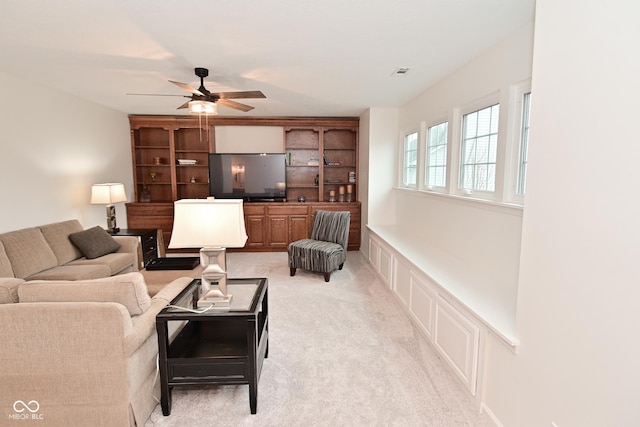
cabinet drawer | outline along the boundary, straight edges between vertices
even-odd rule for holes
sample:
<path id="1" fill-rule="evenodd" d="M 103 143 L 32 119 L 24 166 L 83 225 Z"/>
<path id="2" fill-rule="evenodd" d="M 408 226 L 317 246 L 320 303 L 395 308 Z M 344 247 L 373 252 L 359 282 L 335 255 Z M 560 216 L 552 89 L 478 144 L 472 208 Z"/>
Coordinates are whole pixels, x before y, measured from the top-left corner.
<path id="1" fill-rule="evenodd" d="M 293 206 L 287 205 L 289 206 L 268 206 L 268 215 L 308 215 L 308 206 Z"/>
<path id="2" fill-rule="evenodd" d="M 215 364 L 203 362 L 204 363 L 188 363 L 184 364 L 180 363 L 169 363 L 169 382 L 187 382 L 199 379 L 211 379 L 217 377 L 224 378 L 228 381 L 230 378 L 241 379 L 246 378 L 246 374 L 245 362 L 240 360 L 223 363 L 219 361 Z"/>
<path id="3" fill-rule="evenodd" d="M 243 210 L 245 215 L 264 215 L 265 207 L 266 206 L 258 206 L 246 203 L 244 204 L 243 205 Z"/>

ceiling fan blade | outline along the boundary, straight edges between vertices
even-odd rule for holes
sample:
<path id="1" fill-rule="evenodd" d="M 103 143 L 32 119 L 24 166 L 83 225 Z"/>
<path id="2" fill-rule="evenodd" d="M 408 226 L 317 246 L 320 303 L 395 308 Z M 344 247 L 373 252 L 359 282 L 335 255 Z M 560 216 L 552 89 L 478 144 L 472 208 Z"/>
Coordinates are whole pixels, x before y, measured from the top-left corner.
<path id="1" fill-rule="evenodd" d="M 204 96 L 204 94 L 198 90 L 193 88 L 186 84 L 179 82 L 170 80 L 168 81 L 188 91 L 193 94 L 201 96 Z"/>
<path id="2" fill-rule="evenodd" d="M 155 94 L 137 93 L 126 93 L 126 95 L 143 96 L 161 96 L 186 97 L 188 96 L 183 95 L 165 94 Z"/>
<path id="3" fill-rule="evenodd" d="M 225 99 L 219 99 L 217 102 L 218 105 L 222 105 L 231 108 L 239 110 L 245 112 L 247 112 L 255 108 L 253 107 L 233 101 Z"/>
<path id="4" fill-rule="evenodd" d="M 177 107 L 177 109 L 181 109 L 188 108 L 189 104 L 192 101 L 188 101 L 181 105 L 182 106 Z"/>
<path id="5" fill-rule="evenodd" d="M 211 94 L 214 95 L 219 96 L 220 99 L 249 98 L 267 98 L 261 91 L 240 91 L 238 92 L 223 92 Z"/>

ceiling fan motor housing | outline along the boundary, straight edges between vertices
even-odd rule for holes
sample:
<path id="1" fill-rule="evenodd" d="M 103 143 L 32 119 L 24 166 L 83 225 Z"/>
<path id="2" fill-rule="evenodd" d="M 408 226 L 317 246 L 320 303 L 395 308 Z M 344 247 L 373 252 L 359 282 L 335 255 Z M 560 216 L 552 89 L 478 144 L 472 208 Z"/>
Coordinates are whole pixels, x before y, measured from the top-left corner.
<path id="1" fill-rule="evenodd" d="M 197 67 L 196 69 L 195 67 L 195 72 L 196 76 L 200 77 L 200 87 L 197 89 L 205 95 L 205 100 L 207 100 L 206 97 L 210 96 L 210 92 L 205 88 L 204 83 L 204 78 L 208 76 L 209 72 L 206 68 Z M 211 101 L 214 102 L 218 99 Z"/>
<path id="2" fill-rule="evenodd" d="M 203 78 L 207 77 L 209 74 L 209 73 L 208 69 L 199 67 L 195 68 L 195 73 L 197 77 Z"/>

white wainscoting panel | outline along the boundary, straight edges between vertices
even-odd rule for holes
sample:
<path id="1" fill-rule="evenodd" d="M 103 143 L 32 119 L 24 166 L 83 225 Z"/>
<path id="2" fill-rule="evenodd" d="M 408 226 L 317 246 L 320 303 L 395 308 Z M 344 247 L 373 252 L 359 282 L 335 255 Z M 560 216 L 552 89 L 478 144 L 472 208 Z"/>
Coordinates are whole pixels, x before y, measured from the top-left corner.
<path id="1" fill-rule="evenodd" d="M 475 396 L 479 353 L 479 328 L 448 302 L 438 295 L 436 307 L 436 318 L 434 344 L 468 388 L 471 394 Z"/>
<path id="2" fill-rule="evenodd" d="M 390 248 L 383 244 L 380 245 L 378 273 L 379 272 L 382 279 L 390 289 L 393 287 L 392 275 L 393 273 L 393 254 Z"/>
<path id="3" fill-rule="evenodd" d="M 395 277 L 393 281 L 395 285 L 393 289 L 406 307 L 409 307 L 411 300 L 411 278 L 410 267 L 398 257 L 395 257 L 395 263 L 394 267 Z"/>
<path id="4" fill-rule="evenodd" d="M 379 267 L 379 262 L 380 242 L 376 239 L 370 236 L 369 243 L 369 259 L 370 263 L 374 265 L 377 272 L 379 270 L 378 265 Z"/>
<path id="5" fill-rule="evenodd" d="M 409 308 L 414 317 L 425 334 L 433 341 L 433 326 L 435 322 L 435 304 L 436 292 L 429 287 L 424 279 L 420 277 L 413 272 L 410 272 L 410 301 Z"/>

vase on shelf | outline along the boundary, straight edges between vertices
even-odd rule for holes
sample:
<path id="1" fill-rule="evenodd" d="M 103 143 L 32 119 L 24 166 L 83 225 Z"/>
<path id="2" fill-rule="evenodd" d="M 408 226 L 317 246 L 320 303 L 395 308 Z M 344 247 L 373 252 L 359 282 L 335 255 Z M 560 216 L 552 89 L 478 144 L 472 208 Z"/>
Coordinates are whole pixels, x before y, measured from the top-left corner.
<path id="1" fill-rule="evenodd" d="M 142 189 L 140 194 L 140 198 L 139 202 L 146 203 L 151 201 L 151 196 L 150 191 L 148 185 L 144 184 L 143 183 Z"/>

